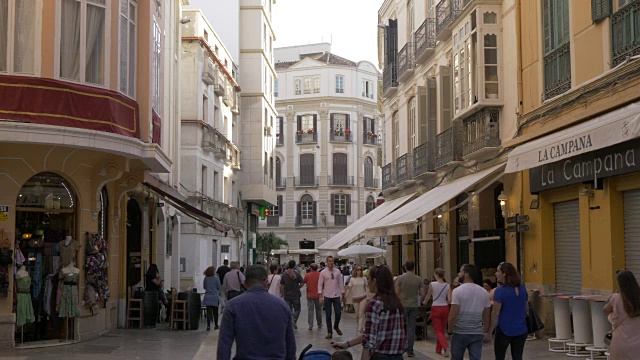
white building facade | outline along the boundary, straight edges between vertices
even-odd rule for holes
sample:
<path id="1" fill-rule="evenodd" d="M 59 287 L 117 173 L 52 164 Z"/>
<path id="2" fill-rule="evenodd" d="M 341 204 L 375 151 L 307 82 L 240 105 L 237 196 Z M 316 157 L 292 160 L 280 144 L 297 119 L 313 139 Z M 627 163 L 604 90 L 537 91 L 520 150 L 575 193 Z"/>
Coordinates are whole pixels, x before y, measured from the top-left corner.
<path id="1" fill-rule="evenodd" d="M 331 53 L 329 44 L 324 43 L 275 49 L 278 78 L 275 83 L 275 96 L 278 115 L 272 130 L 276 144 L 275 161 L 275 183 L 277 190 L 277 202 L 267 219 L 260 222 L 260 233 L 272 231 L 288 242 L 288 248 L 274 251 L 281 261 L 292 259 L 305 264 L 318 261 L 318 257 L 336 253 L 317 250 L 325 241 L 376 207 L 380 191 L 379 144 L 378 140 L 380 135 L 377 86 L 379 73 L 374 65 L 367 61 L 353 62 Z"/>

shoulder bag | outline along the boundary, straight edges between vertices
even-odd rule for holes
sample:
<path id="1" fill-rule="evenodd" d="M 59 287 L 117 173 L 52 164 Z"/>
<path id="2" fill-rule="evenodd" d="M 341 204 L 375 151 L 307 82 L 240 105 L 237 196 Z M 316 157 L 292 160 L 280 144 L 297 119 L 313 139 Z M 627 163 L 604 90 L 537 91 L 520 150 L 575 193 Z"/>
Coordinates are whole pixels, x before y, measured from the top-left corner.
<path id="1" fill-rule="evenodd" d="M 528 313 L 526 317 L 526 322 L 528 334 L 532 334 L 536 332 L 544 329 L 544 325 L 539 316 L 533 308 L 532 304 L 528 301 Z"/>

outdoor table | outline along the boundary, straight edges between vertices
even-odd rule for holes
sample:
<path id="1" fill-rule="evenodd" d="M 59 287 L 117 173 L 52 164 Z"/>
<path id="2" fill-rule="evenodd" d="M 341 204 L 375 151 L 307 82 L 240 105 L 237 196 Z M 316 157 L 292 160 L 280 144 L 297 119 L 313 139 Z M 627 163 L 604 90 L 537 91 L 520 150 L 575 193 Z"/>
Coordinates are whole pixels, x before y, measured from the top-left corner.
<path id="1" fill-rule="evenodd" d="M 606 296 L 595 295 L 588 298 L 590 303 L 593 332 L 593 346 L 588 347 L 585 349 L 591 352 L 591 358 L 599 356 L 608 349 L 607 345 L 604 342 L 604 336 L 612 328 L 607 316 L 604 312 L 603 309 L 605 305 L 608 301 L 608 297 Z"/>
<path id="2" fill-rule="evenodd" d="M 543 297 L 547 297 L 552 299 L 554 307 L 554 319 L 555 321 L 556 337 L 548 339 L 549 345 L 549 351 L 554 352 L 568 352 L 567 343 L 572 340 L 571 315 L 569 300 L 575 295 L 562 293 L 556 293 L 554 294 L 544 294 L 539 296 Z M 561 347 L 556 346 L 559 343 Z"/>
<path id="3" fill-rule="evenodd" d="M 589 306 L 589 300 L 591 296 L 575 295 L 577 296 L 572 297 L 571 302 L 573 318 L 574 336 L 574 343 L 579 344 L 589 345 L 593 344 L 593 330 L 590 307 Z"/>

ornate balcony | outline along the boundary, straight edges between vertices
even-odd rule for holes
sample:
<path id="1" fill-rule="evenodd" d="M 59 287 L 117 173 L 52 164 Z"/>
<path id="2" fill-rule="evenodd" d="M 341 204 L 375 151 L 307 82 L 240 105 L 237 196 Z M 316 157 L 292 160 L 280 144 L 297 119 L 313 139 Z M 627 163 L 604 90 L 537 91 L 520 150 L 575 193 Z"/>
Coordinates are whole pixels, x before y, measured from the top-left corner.
<path id="1" fill-rule="evenodd" d="M 499 108 L 486 108 L 477 112 L 470 117 L 463 120 L 464 133 L 463 144 L 463 155 L 465 160 L 469 159 L 482 157 L 490 154 L 496 153 L 501 143 L 499 131 Z"/>
<path id="2" fill-rule="evenodd" d="M 347 215 L 334 215 L 334 226 L 347 226 Z"/>
<path id="3" fill-rule="evenodd" d="M 392 171 L 393 169 L 393 163 L 390 163 L 382 167 L 382 190 L 385 190 L 390 188 L 394 186 L 395 184 Z"/>
<path id="4" fill-rule="evenodd" d="M 398 53 L 398 82 L 402 81 L 409 77 L 413 72 L 415 64 L 413 54 L 413 43 L 408 41 Z"/>
<path id="5" fill-rule="evenodd" d="M 567 41 L 565 44 L 557 48 L 544 56 L 544 70 L 545 92 L 545 99 L 549 99 L 559 95 L 571 89 L 571 70 L 570 47 L 570 42 Z"/>
<path id="6" fill-rule="evenodd" d="M 349 187 L 354 186 L 354 178 L 353 176 L 341 175 L 332 175 L 328 176 L 328 185 L 331 186 L 347 186 Z"/>
<path id="7" fill-rule="evenodd" d="M 315 187 L 319 186 L 319 176 L 302 176 L 300 177 L 293 177 L 294 185 L 294 187 Z"/>
<path id="8" fill-rule="evenodd" d="M 363 143 L 364 145 L 368 145 L 377 146 L 378 144 L 378 138 L 377 134 L 369 132 L 367 132 L 363 134 Z"/>
<path id="9" fill-rule="evenodd" d="M 285 189 L 286 187 L 286 177 L 279 177 L 281 178 L 276 178 L 276 189 Z"/>
<path id="10" fill-rule="evenodd" d="M 425 56 L 429 54 L 435 47 L 436 39 L 435 40 L 436 26 L 436 19 L 427 18 L 414 33 L 414 58 L 416 64 L 423 60 Z"/>
<path id="11" fill-rule="evenodd" d="M 460 12 L 459 7 L 459 1 L 453 0 L 441 0 L 436 6 L 436 40 L 443 40 L 450 36 L 451 32 L 448 26 L 456 19 Z"/>
<path id="12" fill-rule="evenodd" d="M 435 139 L 434 150 L 435 159 L 434 170 L 456 164 L 462 160 L 462 151 L 461 130 L 460 122 L 454 121 L 451 127 L 436 135 Z"/>
<path id="13" fill-rule="evenodd" d="M 611 17 L 612 45 L 612 65 L 615 67 L 629 57 L 640 55 L 640 0 L 635 0 L 622 7 L 615 13 Z"/>
<path id="14" fill-rule="evenodd" d="M 413 173 L 414 177 L 417 177 L 425 175 L 435 174 L 434 167 L 433 150 L 430 142 L 426 142 L 413 149 Z"/>
<path id="15" fill-rule="evenodd" d="M 296 143 L 298 144 L 313 143 L 317 143 L 317 134 L 315 131 L 310 133 L 311 132 L 303 131 L 298 131 L 295 136 L 296 136 Z"/>
<path id="16" fill-rule="evenodd" d="M 411 157 L 408 153 L 403 155 L 396 159 L 395 166 L 395 173 L 396 185 L 400 185 L 407 181 L 412 179 Z"/>
<path id="17" fill-rule="evenodd" d="M 333 142 L 352 142 L 352 135 L 350 130 L 347 131 L 343 130 L 337 130 L 331 129 L 330 132 L 330 141 Z"/>
<path id="18" fill-rule="evenodd" d="M 212 152 L 215 157 L 225 160 L 227 159 L 227 149 L 228 141 L 222 133 L 216 129 L 205 129 L 203 133 L 203 137 L 202 146 L 203 150 Z"/>
<path id="19" fill-rule="evenodd" d="M 395 63 L 391 63 L 386 66 L 383 73 L 383 93 L 389 96 L 393 94 L 397 89 L 398 84 L 397 77 L 397 68 Z"/>
<path id="20" fill-rule="evenodd" d="M 310 217 L 298 216 L 295 217 L 295 225 L 296 227 L 307 226 L 317 226 L 317 219 L 315 215 L 315 214 Z"/>

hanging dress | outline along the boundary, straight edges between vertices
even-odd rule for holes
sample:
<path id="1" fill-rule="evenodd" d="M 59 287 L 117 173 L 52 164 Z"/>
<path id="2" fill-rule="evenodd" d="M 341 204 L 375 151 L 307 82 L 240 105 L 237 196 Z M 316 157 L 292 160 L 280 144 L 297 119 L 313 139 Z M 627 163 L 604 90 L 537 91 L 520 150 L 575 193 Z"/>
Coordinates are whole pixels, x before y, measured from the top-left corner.
<path id="1" fill-rule="evenodd" d="M 17 304 L 16 308 L 17 326 L 21 326 L 27 323 L 31 323 L 35 321 L 35 318 L 32 303 L 30 292 L 31 284 L 31 280 L 29 276 L 27 276 L 20 278 L 16 279 L 17 293 Z"/>
<path id="2" fill-rule="evenodd" d="M 80 317 L 79 300 L 79 294 L 77 282 L 79 273 L 62 274 L 62 282 L 59 306 L 59 317 Z"/>

